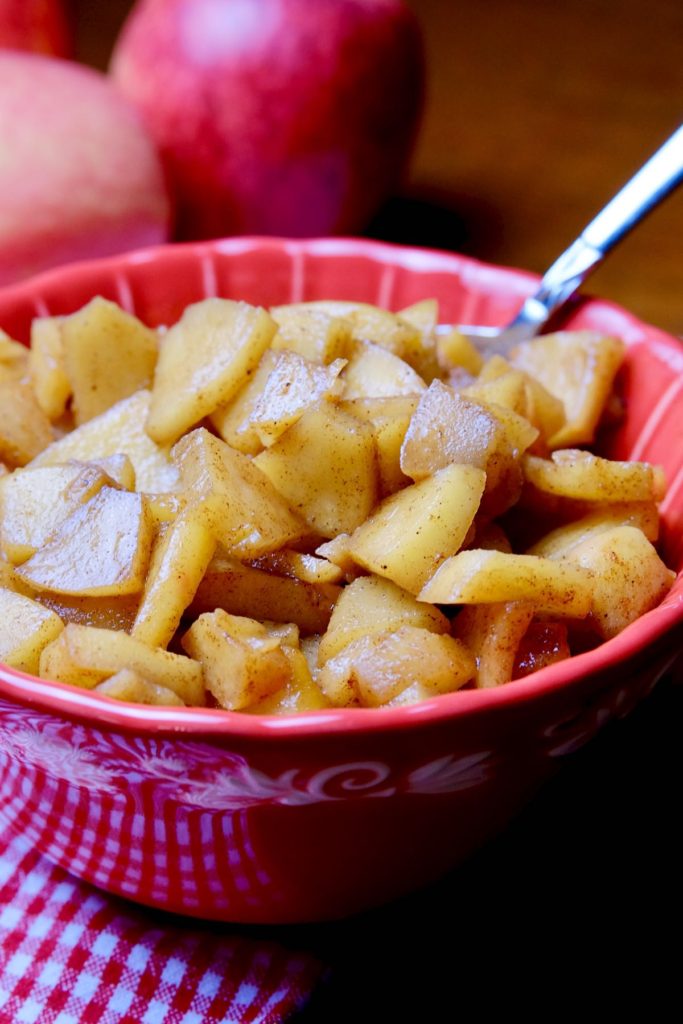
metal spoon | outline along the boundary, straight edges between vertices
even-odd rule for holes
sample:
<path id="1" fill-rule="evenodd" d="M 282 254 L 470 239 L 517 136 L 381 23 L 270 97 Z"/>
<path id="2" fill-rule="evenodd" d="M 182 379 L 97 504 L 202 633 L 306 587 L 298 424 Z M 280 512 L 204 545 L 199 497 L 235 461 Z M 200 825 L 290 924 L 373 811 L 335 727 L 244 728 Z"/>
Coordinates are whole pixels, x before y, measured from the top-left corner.
<path id="1" fill-rule="evenodd" d="M 536 293 L 526 299 L 520 311 L 510 323 L 503 327 L 490 327 L 459 324 L 457 328 L 485 352 L 505 354 L 519 342 L 537 335 L 548 321 L 575 293 L 583 282 L 606 255 L 636 224 L 683 180 L 683 125 L 681 125 L 586 227 L 581 234 L 547 270 Z"/>

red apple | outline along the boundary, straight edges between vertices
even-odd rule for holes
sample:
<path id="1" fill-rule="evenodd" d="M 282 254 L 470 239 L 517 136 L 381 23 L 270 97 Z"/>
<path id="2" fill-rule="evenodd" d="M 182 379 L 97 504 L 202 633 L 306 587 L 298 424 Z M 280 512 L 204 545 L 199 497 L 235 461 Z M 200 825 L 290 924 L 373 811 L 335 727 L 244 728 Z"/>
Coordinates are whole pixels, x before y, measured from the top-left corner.
<path id="1" fill-rule="evenodd" d="M 64 8 L 63 0 L 0 0 L 0 47 L 22 50 L 65 57 L 71 54 L 71 42 L 68 21 Z"/>
<path id="2" fill-rule="evenodd" d="M 396 187 L 411 150 L 422 105 L 423 63 L 421 36 L 415 18 L 401 0 L 143 0 L 133 10 L 114 49 L 111 71 L 122 92 L 138 106 L 159 148 L 175 193 L 181 237 L 208 237 L 236 233 L 266 233 L 296 236 L 360 231 L 385 197 Z"/>
<path id="3" fill-rule="evenodd" d="M 105 75 L 58 59 L 0 50 L 0 285 L 57 264 L 162 242 L 168 235 L 169 203 L 160 161 L 136 111 L 113 87 Z"/>

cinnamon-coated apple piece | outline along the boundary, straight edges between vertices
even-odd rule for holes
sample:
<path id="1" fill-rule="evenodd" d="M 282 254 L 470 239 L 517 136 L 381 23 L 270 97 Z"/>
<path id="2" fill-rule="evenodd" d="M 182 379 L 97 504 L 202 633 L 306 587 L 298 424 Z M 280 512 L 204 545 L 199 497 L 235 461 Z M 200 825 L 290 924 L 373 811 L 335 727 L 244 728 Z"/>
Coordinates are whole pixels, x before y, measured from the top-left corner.
<path id="1" fill-rule="evenodd" d="M 59 594 L 100 596 L 134 594 L 142 590 L 150 557 L 153 529 L 152 521 L 141 495 L 104 486 L 93 498 L 70 515 L 43 546 L 17 570 L 17 575 L 37 591 L 46 590 Z"/>
<path id="2" fill-rule="evenodd" d="M 20 670 L 34 675 L 38 673 L 41 651 L 63 631 L 64 624 L 56 614 L 28 597 L 0 585 L 0 661 Z"/>
<path id="3" fill-rule="evenodd" d="M 150 437 L 159 444 L 172 443 L 201 420 L 229 401 L 249 379 L 276 331 L 276 323 L 265 310 L 242 302 L 212 298 L 188 306 L 180 319 L 164 336 L 156 368 L 147 428 Z"/>

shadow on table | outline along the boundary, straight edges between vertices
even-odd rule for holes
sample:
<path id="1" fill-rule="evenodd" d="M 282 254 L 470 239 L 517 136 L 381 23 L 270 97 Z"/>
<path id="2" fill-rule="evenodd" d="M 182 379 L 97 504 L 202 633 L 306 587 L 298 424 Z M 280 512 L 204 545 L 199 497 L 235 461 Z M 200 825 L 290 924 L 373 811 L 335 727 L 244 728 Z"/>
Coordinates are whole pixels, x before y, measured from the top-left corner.
<path id="1" fill-rule="evenodd" d="M 502 239 L 503 219 L 500 211 L 488 205 L 479 197 L 440 190 L 423 188 L 394 197 L 385 204 L 370 224 L 365 234 L 372 238 L 394 243 L 422 246 L 458 252 L 486 260 L 495 260 Z"/>
<path id="2" fill-rule="evenodd" d="M 667 681 L 630 718 L 609 727 L 595 742 L 574 756 L 505 834 L 441 883 L 388 907 L 345 922 L 275 930 L 279 941 L 309 950 L 331 966 L 330 978 L 296 1020 L 296 1024 L 317 1024 L 414 1021 L 484 1020 L 495 1011 L 539 1012 L 545 1020 L 555 1020 L 568 1010 L 583 1016 L 597 1010 L 611 1020 L 620 1008 L 636 1012 L 639 1003 L 647 1007 L 647 1020 L 668 1018 L 664 1006 L 673 998 L 678 1005 L 678 940 L 681 912 L 681 813 L 683 689 Z"/>

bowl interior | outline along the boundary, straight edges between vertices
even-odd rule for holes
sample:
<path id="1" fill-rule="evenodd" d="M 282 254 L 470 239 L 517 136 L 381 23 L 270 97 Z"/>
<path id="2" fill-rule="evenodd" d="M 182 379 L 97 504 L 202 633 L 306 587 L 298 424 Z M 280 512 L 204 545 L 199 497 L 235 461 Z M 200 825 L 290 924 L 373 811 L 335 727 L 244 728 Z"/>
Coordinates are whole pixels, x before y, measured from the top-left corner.
<path id="1" fill-rule="evenodd" d="M 461 256 L 357 240 L 332 239 L 304 241 L 240 238 L 217 242 L 165 247 L 62 268 L 0 292 L 0 326 L 16 339 L 28 342 L 33 317 L 71 313 L 97 294 L 114 300 L 152 326 L 174 322 L 187 304 L 215 294 L 266 306 L 312 299 L 342 299 L 366 301 L 395 310 L 429 296 L 438 298 L 443 322 L 505 323 L 538 282 L 532 274 L 489 266 Z M 662 554 L 679 576 L 665 602 L 597 651 L 579 657 L 584 668 L 614 661 L 683 621 L 683 347 L 676 340 L 610 303 L 583 299 L 570 306 L 557 326 L 594 329 L 622 337 L 629 347 L 621 382 L 627 413 L 623 423 L 600 439 L 600 451 L 614 458 L 647 460 L 663 465 L 670 488 L 662 506 Z M 497 693 L 455 694 L 464 708 L 474 699 L 482 703 L 514 700 L 520 692 L 527 697 L 547 686 L 558 685 L 572 677 L 565 662 L 544 670 L 520 684 L 508 684 Z M 343 724 L 378 716 L 352 710 L 282 719 L 274 729 L 296 732 L 309 718 Z M 91 701 L 105 705 L 102 699 L 83 692 L 66 700 L 64 687 L 36 682 L 33 697 L 41 702 L 59 699 L 76 708 L 90 708 Z M 193 722 L 193 716 L 170 710 L 134 708 L 138 723 Z M 25 686 L 26 678 L 3 668 L 0 685 L 19 693 Z M 431 714 L 450 713 L 454 705 L 450 697 L 426 703 L 440 706 Z M 382 711 L 379 716 L 408 717 L 416 711 L 404 708 Z M 260 728 L 249 715 L 250 721 L 247 729 Z M 207 713 L 191 709 L 201 720 Z"/>

